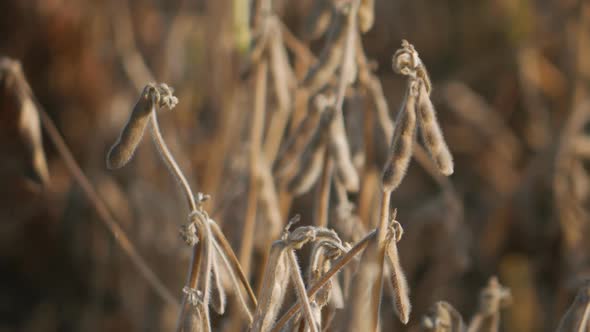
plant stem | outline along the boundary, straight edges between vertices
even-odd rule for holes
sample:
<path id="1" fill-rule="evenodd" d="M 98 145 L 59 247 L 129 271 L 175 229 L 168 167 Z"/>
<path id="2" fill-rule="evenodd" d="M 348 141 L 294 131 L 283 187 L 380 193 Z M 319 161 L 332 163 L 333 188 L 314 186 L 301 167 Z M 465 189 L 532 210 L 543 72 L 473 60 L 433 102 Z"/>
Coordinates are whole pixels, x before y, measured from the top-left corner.
<path id="1" fill-rule="evenodd" d="M 320 186 L 318 189 L 318 198 L 316 199 L 315 224 L 319 227 L 327 227 L 328 225 L 329 204 L 332 179 L 333 171 L 333 160 L 329 156 L 328 149 L 326 151 L 324 159 L 324 163 L 320 180 Z"/>
<path id="2" fill-rule="evenodd" d="M 154 108 L 151 113 L 151 131 L 153 140 L 159 152 L 161 158 L 168 168 L 170 172 L 180 186 L 188 203 L 190 212 L 193 212 L 197 210 L 197 205 L 192 191 L 185 177 L 171 153 L 166 144 L 163 138 L 159 127 L 156 110 Z"/>
<path id="3" fill-rule="evenodd" d="M 288 253 L 288 259 L 291 266 L 291 279 L 295 286 L 295 290 L 300 303 L 302 304 L 305 318 L 309 327 L 310 332 L 318 332 L 317 324 L 315 321 L 314 317 L 309 301 L 309 297 L 307 296 L 304 283 L 301 277 L 301 273 L 294 250 L 289 248 Z"/>

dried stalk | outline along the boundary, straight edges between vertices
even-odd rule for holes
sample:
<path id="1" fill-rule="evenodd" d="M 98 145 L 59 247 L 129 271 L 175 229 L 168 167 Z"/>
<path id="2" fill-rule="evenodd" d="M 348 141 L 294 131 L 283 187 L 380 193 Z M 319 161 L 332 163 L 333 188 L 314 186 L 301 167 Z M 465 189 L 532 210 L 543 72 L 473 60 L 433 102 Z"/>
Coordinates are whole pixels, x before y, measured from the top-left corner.
<path id="1" fill-rule="evenodd" d="M 314 220 L 315 220 L 315 225 L 319 227 L 327 227 L 328 225 L 329 204 L 330 200 L 330 193 L 332 180 L 333 168 L 333 161 L 326 155 L 324 158 L 324 163 L 323 167 L 320 181 L 320 185 L 317 192 L 317 196 Z"/>
<path id="2" fill-rule="evenodd" d="M 300 303 L 302 303 L 305 316 L 308 328 L 312 332 L 318 332 L 319 328 L 318 324 L 315 319 L 314 313 L 312 311 L 306 291 L 304 283 L 301 277 L 301 272 L 298 265 L 296 256 L 294 251 L 290 250 L 287 254 L 288 254 L 288 261 L 291 267 L 291 279 L 295 287 L 296 293 Z"/>
<path id="3" fill-rule="evenodd" d="M 209 309 L 209 303 L 211 291 L 210 283 L 213 266 L 213 242 L 208 215 L 202 212 L 197 210 L 191 213 L 191 221 L 196 227 L 199 237 L 199 260 L 198 271 L 191 270 L 191 275 L 189 275 L 189 282 L 186 287 L 195 294 L 199 294 L 193 299 L 184 299 L 197 308 L 201 316 L 200 323 L 204 331 L 210 331 L 211 327 Z M 192 320 L 186 318 L 190 317 L 190 312 L 185 305 L 178 319 L 177 331 L 192 331 Z M 185 297 L 189 295 L 185 291 Z M 197 273 L 196 278 L 192 276 Z"/>
<path id="4" fill-rule="evenodd" d="M 350 299 L 354 305 L 347 307 L 347 313 L 348 321 L 346 327 L 347 331 L 376 331 L 379 323 L 379 316 L 382 294 L 385 258 L 387 247 L 387 235 L 389 223 L 389 209 L 391 192 L 383 190 L 381 197 L 380 220 L 377 230 L 377 236 L 375 240 L 370 242 L 369 245 L 363 254 L 363 259 L 359 271 L 352 284 Z"/>
<path id="5" fill-rule="evenodd" d="M 211 221 L 211 229 L 215 237 L 214 243 L 218 243 L 220 249 L 219 251 L 224 253 L 223 257 L 224 255 L 229 262 L 228 266 L 232 266 L 231 267 L 230 271 L 234 271 L 234 274 L 237 274 L 240 282 L 247 293 L 253 306 L 256 307 L 257 305 L 257 301 L 256 297 L 240 264 L 231 246 L 219 227 L 215 222 Z"/>
<path id="6" fill-rule="evenodd" d="M 227 257 L 218 243 L 214 239 L 213 244 L 217 253 L 221 258 L 226 270 L 228 273 L 237 294 L 240 305 L 242 309 L 246 314 L 250 323 L 253 318 L 252 311 L 248 305 L 242 293 L 239 288 L 240 282 L 237 278 L 235 273 Z M 254 306 L 256 306 L 256 300 L 253 293 L 250 298 L 251 300 L 254 299 Z M 214 264 L 218 264 L 216 260 L 214 260 Z"/>
<path id="7" fill-rule="evenodd" d="M 152 137 L 161 158 L 176 181 L 180 186 L 187 202 L 190 212 L 195 211 L 198 209 L 195 197 L 189 184 L 166 144 L 162 136 L 157 119 L 157 113 L 154 109 L 151 113 L 151 129 Z M 167 106 L 168 108 L 172 108 L 178 101 L 171 94 L 171 91 L 165 84 L 160 86 L 163 90 L 159 93 L 165 93 L 160 102 Z M 165 100 L 170 97 L 174 98 L 170 103 Z"/>

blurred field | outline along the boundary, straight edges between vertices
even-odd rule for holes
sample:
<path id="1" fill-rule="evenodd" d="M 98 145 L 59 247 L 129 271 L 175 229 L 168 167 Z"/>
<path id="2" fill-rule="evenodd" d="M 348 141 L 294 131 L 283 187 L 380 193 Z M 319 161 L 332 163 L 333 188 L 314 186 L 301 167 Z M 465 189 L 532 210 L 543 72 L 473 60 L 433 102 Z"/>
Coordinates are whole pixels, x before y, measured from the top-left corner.
<path id="1" fill-rule="evenodd" d="M 381 311 L 381 331 L 419 331 L 421 318 L 436 301 L 445 300 L 461 312 L 467 323 L 476 310 L 480 291 L 494 274 L 512 293 L 512 304 L 502 311 L 501 331 L 554 331 L 578 291 L 590 278 L 590 2 L 569 0 L 431 1 L 375 0 L 375 26 L 361 37 L 367 58 L 375 62 L 391 118 L 395 118 L 405 90 L 405 79 L 391 70 L 391 58 L 403 38 L 413 43 L 428 69 L 433 85 L 432 97 L 448 145 L 455 159 L 454 174 L 446 180 L 414 159 L 403 182 L 390 198 L 405 232 L 398 251 L 408 280 L 413 309 L 408 326 L 402 326 L 394 315 L 387 290 Z M 0 55 L 19 60 L 34 95 L 56 124 L 78 163 L 149 266 L 180 302 L 192 252 L 178 236 L 178 228 L 188 219 L 184 200 L 148 140 L 141 144 L 129 166 L 114 172 L 105 168 L 105 155 L 118 134 L 149 75 L 173 87 L 180 102 L 173 111 L 161 113 L 160 120 L 165 139 L 195 191 L 212 195 L 204 206 L 221 227 L 237 253 L 240 247 L 251 185 L 249 157 L 256 82 L 247 56 L 251 32 L 243 23 L 245 0 L 133 0 L 129 1 L 45 0 L 0 0 Z M 129 261 L 102 222 L 45 133 L 42 145 L 47 172 L 32 156 L 15 127 L 9 92 L 1 91 L 0 104 L 0 331 L 148 331 L 173 330 L 178 314 L 175 307 L 163 301 Z M 347 194 L 366 229 L 373 227 L 379 204 L 377 178 L 386 162 L 389 139 L 384 133 L 365 90 L 346 97 L 344 115 L 353 160 L 361 175 L 361 191 Z M 326 38 L 311 41 L 309 23 L 314 11 L 314 0 L 275 0 L 272 7 L 289 30 L 318 57 Z M 305 226 L 314 219 L 315 189 L 293 200 L 284 221 L 298 212 Z M 260 264 L 268 247 L 255 247 L 251 270 L 253 287 L 260 283 Z M 233 331 L 231 306 L 225 316 L 213 315 L 214 331 Z M 307 68 L 289 52 L 296 77 L 301 80 Z M 265 129 L 278 103 L 269 92 Z"/>

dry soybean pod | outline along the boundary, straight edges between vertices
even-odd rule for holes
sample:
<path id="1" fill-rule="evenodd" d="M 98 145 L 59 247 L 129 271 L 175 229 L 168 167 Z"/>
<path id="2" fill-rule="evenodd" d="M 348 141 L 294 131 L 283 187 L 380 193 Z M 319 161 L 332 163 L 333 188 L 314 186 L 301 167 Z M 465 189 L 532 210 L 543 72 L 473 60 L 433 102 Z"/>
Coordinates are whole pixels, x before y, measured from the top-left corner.
<path id="1" fill-rule="evenodd" d="M 120 135 L 107 154 L 106 164 L 108 169 L 117 169 L 123 167 L 128 163 L 141 140 L 148 123 L 150 119 L 150 115 L 156 104 L 152 97 L 153 90 L 157 88 L 150 84 L 145 87 L 139 99 L 135 105 L 127 122 L 121 132 Z"/>
<path id="2" fill-rule="evenodd" d="M 212 269 L 213 287 L 211 287 L 212 296 L 211 299 L 211 305 L 217 314 L 222 315 L 226 312 L 225 311 L 227 300 L 226 293 L 225 291 L 221 274 L 222 270 L 222 265 L 218 261 L 217 252 L 212 253 Z M 237 289 L 236 292 L 240 292 Z"/>
<path id="3" fill-rule="evenodd" d="M 389 228 L 389 237 L 387 244 L 386 259 L 389 263 L 391 276 L 390 280 L 394 293 L 394 307 L 402 324 L 407 324 L 409 320 L 409 316 L 411 311 L 411 306 L 409 298 L 409 288 L 402 268 L 399 259 L 397 243 L 401 238 L 403 231 L 400 224 L 394 220 L 392 225 Z"/>
<path id="4" fill-rule="evenodd" d="M 283 239 L 274 242 L 270 250 L 269 258 L 263 278 L 263 285 L 267 286 L 262 288 L 251 329 L 252 332 L 268 331 L 273 325 L 279 310 L 283 302 L 289 281 L 290 267 L 285 253 L 288 248 Z"/>
<path id="5" fill-rule="evenodd" d="M 280 178 L 293 172 L 297 165 L 296 161 L 304 151 L 306 147 L 312 139 L 320 122 L 322 110 L 314 107 L 308 114 L 294 132 L 293 136 L 287 141 L 285 147 L 281 150 L 277 159 L 273 167 L 273 173 Z"/>
<path id="6" fill-rule="evenodd" d="M 325 153 L 326 145 L 329 138 L 329 126 L 331 126 L 334 115 L 334 109 L 327 109 L 322 115 L 313 137 L 301 156 L 299 160 L 299 166 L 297 175 L 288 182 L 288 190 L 295 196 L 300 195 L 308 191 L 320 176 L 322 169 Z"/>
<path id="7" fill-rule="evenodd" d="M 222 265 L 225 269 L 223 270 L 226 271 L 233 285 L 235 294 L 237 295 L 239 306 L 248 318 L 248 322 L 252 322 L 252 313 L 247 303 L 243 293 L 240 287 L 240 282 L 238 279 L 238 277 L 232 267 L 228 257 L 226 255 L 220 245 L 214 238 L 213 240 L 213 245 L 217 255 L 221 261 L 220 268 Z"/>
<path id="8" fill-rule="evenodd" d="M 398 187 L 407 170 L 412 154 L 412 146 L 415 138 L 416 116 L 415 112 L 416 96 L 413 90 L 416 82 L 410 79 L 408 83 L 408 89 L 397 118 L 391 145 L 389 158 L 384 169 L 382 180 L 383 190 L 391 192 Z"/>
<path id="9" fill-rule="evenodd" d="M 420 80 L 420 84 L 418 99 L 418 105 L 417 109 L 418 113 L 418 122 L 423 141 L 431 156 L 441 173 L 447 176 L 453 174 L 453 161 L 452 156 L 446 143 L 443 136 L 442 131 L 437 121 L 434 107 L 431 100 L 430 100 L 428 88 L 424 80 Z"/>
<path id="10" fill-rule="evenodd" d="M 213 243 L 213 236 L 211 232 L 209 219 L 207 215 L 202 212 L 192 212 L 193 220 L 197 228 L 197 231 L 200 236 L 200 241 L 202 245 L 202 252 L 200 272 L 198 278 L 198 289 L 202 291 L 203 319 L 204 327 L 211 331 L 211 326 L 209 308 L 211 292 L 211 275 L 213 267 L 214 252 Z"/>
<path id="11" fill-rule="evenodd" d="M 303 82 L 303 87 L 307 89 L 312 96 L 314 94 L 323 87 L 333 78 L 334 74 L 340 65 L 344 49 L 344 46 L 346 38 L 346 17 L 341 13 L 335 13 L 332 22 L 333 25 L 330 32 L 329 40 L 319 59 L 318 63 L 309 70 Z"/>

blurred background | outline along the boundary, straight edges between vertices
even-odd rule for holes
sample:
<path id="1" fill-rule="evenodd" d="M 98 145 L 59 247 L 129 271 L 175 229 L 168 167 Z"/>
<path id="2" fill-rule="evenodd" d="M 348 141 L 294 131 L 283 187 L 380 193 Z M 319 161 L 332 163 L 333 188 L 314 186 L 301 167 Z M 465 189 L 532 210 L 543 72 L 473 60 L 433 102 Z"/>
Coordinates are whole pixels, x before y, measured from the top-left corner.
<path id="1" fill-rule="evenodd" d="M 493 274 L 512 291 L 512 305 L 503 311 L 501 331 L 553 331 L 581 285 L 590 277 L 590 14 L 590 2 L 570 0 L 425 1 L 375 0 L 375 25 L 362 38 L 367 57 L 374 62 L 393 119 L 397 113 L 405 88 L 405 79 L 391 71 L 391 58 L 403 38 L 415 45 L 433 80 L 432 97 L 449 146 L 455 158 L 455 172 L 444 190 L 416 161 L 391 200 L 406 231 L 399 251 L 409 280 L 414 311 L 408 328 L 398 327 L 389 303 L 382 313 L 383 329 L 417 331 L 421 317 L 436 300 L 450 301 L 468 321 L 477 308 L 479 291 Z M 156 81 L 170 84 L 181 101 L 174 111 L 160 115 L 164 136 L 195 190 L 212 195 L 205 207 L 221 226 L 236 250 L 239 246 L 249 184 L 248 158 L 253 89 L 252 75 L 248 71 L 248 0 L 129 0 L 115 1 L 57 0 L 0 0 L 0 55 L 19 60 L 34 95 L 56 125 L 86 175 L 143 257 L 173 295 L 180 300 L 191 252 L 178 236 L 179 226 L 186 221 L 186 203 L 149 142 L 142 143 L 130 165 L 112 173 L 105 168 L 105 154 L 117 136 L 151 71 Z M 14 129 L 8 94 L 2 91 L 0 111 L 0 331 L 156 331 L 173 329 L 177 316 L 176 308 L 163 301 L 122 251 L 67 168 L 64 161 L 43 130 L 42 156 L 33 158 L 19 147 L 23 139 Z M 318 1 L 308 0 L 274 0 L 273 8 L 292 34 L 319 56 L 325 40 L 309 41 L 309 25 Z M 354 156 L 364 156 L 362 141 L 364 109 L 374 106 L 354 97 L 345 106 L 349 139 Z M 374 150 L 363 164 L 383 168 L 389 142 L 374 119 Z M 301 213 L 305 224 L 313 205 L 313 193 L 295 199 L 289 214 Z M 363 205 L 353 193 L 350 200 Z"/>

